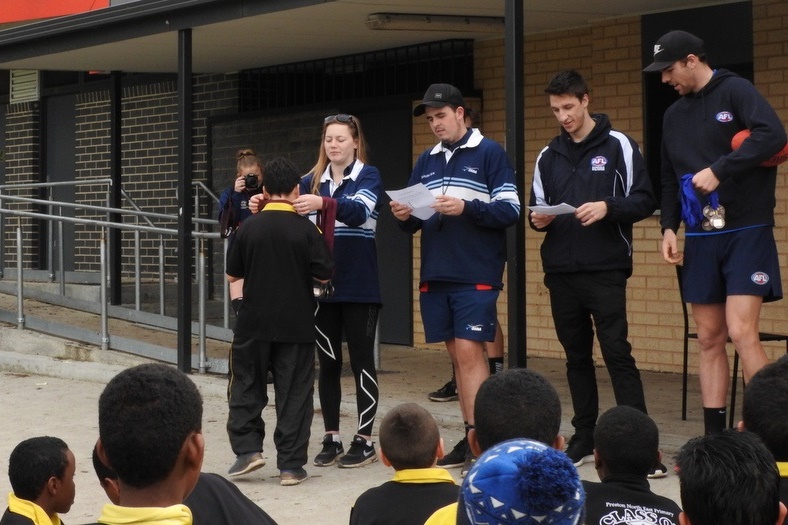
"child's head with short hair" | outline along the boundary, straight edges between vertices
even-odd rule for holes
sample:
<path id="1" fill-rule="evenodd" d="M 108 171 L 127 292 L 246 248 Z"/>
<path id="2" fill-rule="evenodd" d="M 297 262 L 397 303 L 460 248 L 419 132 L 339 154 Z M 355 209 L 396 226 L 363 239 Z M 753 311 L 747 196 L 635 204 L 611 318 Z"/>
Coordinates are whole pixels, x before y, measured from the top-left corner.
<path id="1" fill-rule="evenodd" d="M 482 383 L 476 396 L 474 413 L 475 419 L 475 436 L 482 451 L 498 443 L 512 439 L 533 439 L 552 446 L 559 437 L 561 418 L 561 403 L 557 391 L 544 376 L 530 369 L 522 368 L 513 368 L 490 376 Z"/>
<path id="2" fill-rule="evenodd" d="M 750 380 L 745 391 L 742 412 L 743 424 L 745 428 L 759 436 L 778 462 L 788 462 L 788 354 L 759 370 Z"/>
<path id="3" fill-rule="evenodd" d="M 95 445 L 92 452 L 92 462 L 96 475 L 98 478 L 100 485 L 112 503 L 118 504 L 120 500 L 119 496 L 118 479 L 117 473 L 105 464 L 102 461 L 98 454 L 97 448 Z"/>
<path id="4" fill-rule="evenodd" d="M 297 168 L 293 162 L 283 157 L 275 157 L 266 162 L 264 169 L 265 176 L 264 185 L 264 191 L 269 197 L 278 196 L 286 196 L 291 194 L 295 188 L 299 185 L 301 177 Z"/>
<path id="5" fill-rule="evenodd" d="M 623 474 L 639 476 L 645 478 L 659 460 L 659 436 L 657 426 L 649 416 L 641 411 L 627 405 L 619 405 L 608 410 L 600 416 L 594 431 L 594 442 L 597 458 L 597 465 L 600 476 Z"/>
<path id="6" fill-rule="evenodd" d="M 145 489 L 164 481 L 174 474 L 184 486 L 184 499 L 196 483 L 203 457 L 204 443 L 201 433 L 202 399 L 196 386 L 189 377 L 170 365 L 158 364 L 143 364 L 122 371 L 107 384 L 99 399 L 99 441 L 97 445 L 100 460 L 117 473 L 120 484 L 139 489 Z"/>
<path id="7" fill-rule="evenodd" d="M 465 478 L 461 489 L 457 523 L 484 524 L 563 525 L 576 525 L 583 522 L 585 495 L 578 473 L 571 460 L 562 452 L 535 440 L 515 439 L 500 443 L 490 448 L 477 459 Z"/>
<path id="8" fill-rule="evenodd" d="M 9 459 L 8 474 L 14 495 L 18 498 L 36 503 L 48 513 L 67 513 L 73 504 L 75 496 L 74 476 L 75 472 L 75 458 L 65 442 L 57 437 L 42 436 L 27 439 L 19 443 L 12 452 Z"/>
<path id="9" fill-rule="evenodd" d="M 396 470 L 428 468 L 434 466 L 440 449 L 442 456 L 442 445 L 437 424 L 429 412 L 415 403 L 405 403 L 397 406 L 390 410 L 383 419 L 379 431 L 379 440 L 383 462 L 392 466 Z"/>
<path id="10" fill-rule="evenodd" d="M 714 525 L 722 523 L 729 525 L 770 525 L 782 523 L 786 514 L 786 508 L 780 501 L 780 476 L 774 458 L 756 434 L 727 429 L 722 432 L 693 438 L 680 449 L 676 459 L 679 476 L 681 504 L 683 511 L 680 520 L 683 525 Z"/>

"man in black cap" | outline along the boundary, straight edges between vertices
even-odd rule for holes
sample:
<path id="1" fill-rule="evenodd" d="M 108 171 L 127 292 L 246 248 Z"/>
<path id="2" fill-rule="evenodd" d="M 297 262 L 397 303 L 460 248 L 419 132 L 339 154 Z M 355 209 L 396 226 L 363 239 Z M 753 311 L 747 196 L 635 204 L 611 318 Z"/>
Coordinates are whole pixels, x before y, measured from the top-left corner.
<path id="1" fill-rule="evenodd" d="M 412 113 L 415 117 L 424 115 L 439 143 L 422 154 L 416 162 L 407 186 L 423 183 L 435 197 L 432 207 L 436 213 L 425 219 L 412 216 L 412 208 L 393 200 L 391 208 L 402 229 L 411 234 L 421 230 L 421 253 L 420 300 L 426 343 L 444 341 L 455 369 L 460 406 L 467 430 L 473 427 L 474 398 L 479 387 L 490 373 L 484 355 L 484 341 L 494 341 L 497 319 L 496 302 L 503 285 L 502 278 L 506 255 L 506 229 L 517 221 L 520 209 L 514 173 L 504 149 L 495 142 L 482 136 L 478 129 L 466 128 L 464 102 L 460 90 L 449 84 L 432 84 Z M 446 467 L 468 466 L 472 457 L 464 439 L 439 465 Z"/>
<path id="2" fill-rule="evenodd" d="M 661 225 L 663 233 L 662 256 L 670 264 L 684 263 L 684 297 L 690 303 L 697 328 L 700 351 L 700 378 L 706 433 L 719 432 L 725 427 L 727 386 L 729 375 L 725 344 L 729 336 L 740 355 L 746 381 L 768 362 L 759 339 L 758 322 L 762 303 L 782 299 L 780 272 L 773 233 L 776 179 L 776 167 L 762 165 L 786 144 L 786 131 L 775 111 L 750 82 L 729 71 L 710 68 L 701 38 L 683 31 L 670 31 L 654 44 L 654 62 L 643 70 L 660 72 L 662 81 L 675 89 L 681 97 L 664 114 L 662 146 L 662 188 Z M 732 150 L 731 139 L 745 128 L 751 133 L 738 149 Z M 683 218 L 685 225 L 685 254 L 678 250 L 677 233 Z"/>

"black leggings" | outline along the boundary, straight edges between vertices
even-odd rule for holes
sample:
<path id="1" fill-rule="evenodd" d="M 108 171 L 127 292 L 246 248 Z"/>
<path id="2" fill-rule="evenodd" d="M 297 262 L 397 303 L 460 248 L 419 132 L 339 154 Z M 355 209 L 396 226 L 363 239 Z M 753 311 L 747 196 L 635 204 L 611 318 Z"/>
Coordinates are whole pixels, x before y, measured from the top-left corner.
<path id="1" fill-rule="evenodd" d="M 341 395 L 342 347 L 342 338 L 343 330 L 347 341 L 350 361 L 355 380 L 358 417 L 358 434 L 367 436 L 371 435 L 378 404 L 378 387 L 374 359 L 374 342 L 380 305 L 375 303 L 320 303 L 316 314 L 317 338 L 317 352 L 320 366 L 318 387 L 325 431 L 338 431 Z"/>

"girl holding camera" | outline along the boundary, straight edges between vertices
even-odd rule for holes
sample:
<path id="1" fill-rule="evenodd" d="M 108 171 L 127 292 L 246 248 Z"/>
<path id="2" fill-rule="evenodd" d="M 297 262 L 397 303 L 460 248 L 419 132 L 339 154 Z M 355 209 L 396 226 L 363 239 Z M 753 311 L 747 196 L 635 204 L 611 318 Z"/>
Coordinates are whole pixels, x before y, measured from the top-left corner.
<path id="1" fill-rule="evenodd" d="M 241 149 L 236 152 L 237 166 L 236 177 L 232 186 L 227 187 L 220 196 L 218 219 L 222 228 L 222 237 L 231 237 L 230 244 L 232 241 L 232 234 L 238 227 L 242 221 L 253 214 L 248 205 L 252 196 L 262 193 L 263 170 L 261 161 L 252 149 Z M 243 278 L 229 285 L 230 300 L 236 313 L 243 297 Z"/>

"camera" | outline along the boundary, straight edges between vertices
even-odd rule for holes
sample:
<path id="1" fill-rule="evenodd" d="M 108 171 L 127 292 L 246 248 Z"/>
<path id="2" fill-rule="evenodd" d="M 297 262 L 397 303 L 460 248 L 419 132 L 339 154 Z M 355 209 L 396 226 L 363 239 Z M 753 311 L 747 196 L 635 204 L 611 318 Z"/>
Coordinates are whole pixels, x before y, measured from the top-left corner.
<path id="1" fill-rule="evenodd" d="M 248 174 L 244 176 L 245 190 L 255 190 L 259 189 L 259 184 L 258 177 L 254 174 Z"/>

